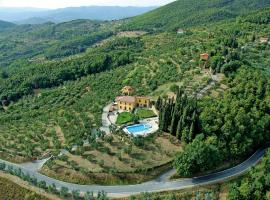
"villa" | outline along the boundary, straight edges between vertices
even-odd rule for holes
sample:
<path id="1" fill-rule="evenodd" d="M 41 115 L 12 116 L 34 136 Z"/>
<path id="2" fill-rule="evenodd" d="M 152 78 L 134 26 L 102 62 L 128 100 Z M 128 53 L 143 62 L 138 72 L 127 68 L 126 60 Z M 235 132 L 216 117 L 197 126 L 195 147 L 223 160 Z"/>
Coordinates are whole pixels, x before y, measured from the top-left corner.
<path id="1" fill-rule="evenodd" d="M 149 108 L 151 104 L 150 98 L 149 97 L 139 96 L 118 96 L 120 97 L 116 97 L 115 101 L 118 109 L 120 110 L 131 111 L 138 107 L 143 108 Z"/>

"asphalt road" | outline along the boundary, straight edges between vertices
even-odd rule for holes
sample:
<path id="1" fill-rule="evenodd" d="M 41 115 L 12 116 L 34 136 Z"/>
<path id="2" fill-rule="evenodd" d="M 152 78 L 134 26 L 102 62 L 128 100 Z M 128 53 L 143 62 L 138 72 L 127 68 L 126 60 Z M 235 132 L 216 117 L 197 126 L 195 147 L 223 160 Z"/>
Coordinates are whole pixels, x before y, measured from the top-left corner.
<path id="1" fill-rule="evenodd" d="M 63 182 L 43 175 L 26 167 L 11 163 L 6 161 L 0 160 L 0 162 L 5 162 L 8 166 L 12 166 L 15 168 L 20 168 L 26 174 L 28 173 L 29 175 L 34 176 L 40 181 L 44 181 L 48 184 L 55 184 L 57 188 L 66 187 L 70 190 L 80 190 L 81 192 L 92 191 L 96 193 L 99 191 L 105 191 L 109 197 L 122 197 L 140 193 L 143 192 L 154 192 L 176 190 L 183 189 L 192 187 L 197 186 L 204 185 L 221 182 L 228 179 L 245 173 L 253 166 L 255 166 L 266 152 L 267 148 L 262 148 L 257 151 L 248 159 L 242 163 L 232 168 L 216 173 L 211 174 L 209 175 L 182 180 L 170 181 L 166 178 L 174 172 L 172 171 L 168 172 L 154 180 L 140 184 L 134 185 L 109 186 L 93 185 L 81 185 Z"/>

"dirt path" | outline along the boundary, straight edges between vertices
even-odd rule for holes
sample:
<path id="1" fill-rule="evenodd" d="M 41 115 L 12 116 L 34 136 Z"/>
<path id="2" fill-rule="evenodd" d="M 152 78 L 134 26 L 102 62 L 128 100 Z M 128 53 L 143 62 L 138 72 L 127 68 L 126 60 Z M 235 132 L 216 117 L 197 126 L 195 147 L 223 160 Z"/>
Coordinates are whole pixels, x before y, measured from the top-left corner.
<path id="1" fill-rule="evenodd" d="M 205 95 L 204 94 L 214 87 L 216 83 L 215 81 L 211 80 L 205 87 L 195 94 L 197 97 L 198 98 L 200 99 L 201 98 Z"/>
<path id="2" fill-rule="evenodd" d="M 21 166 L 28 169 L 32 171 L 38 172 L 48 160 L 50 160 L 51 157 L 41 160 L 37 160 L 32 162 L 29 162 L 21 164 L 19 165 Z"/>
<path id="3" fill-rule="evenodd" d="M 58 124 L 56 127 L 55 125 L 55 130 L 58 138 L 62 145 L 66 144 L 65 143 L 65 137 L 63 132 L 60 126 Z"/>
<path id="4" fill-rule="evenodd" d="M 170 61 L 176 66 L 178 74 L 179 72 L 179 75 L 182 71 L 181 72 L 181 67 L 179 63 L 178 63 L 172 58 L 170 58 Z"/>
<path id="5" fill-rule="evenodd" d="M 211 78 L 211 79 L 207 85 L 199 91 L 194 94 L 198 97 L 196 98 L 202 98 L 206 92 L 207 92 L 211 89 L 216 85 L 216 83 L 220 82 L 223 78 L 223 75 L 219 74 L 216 75 L 215 73 L 215 75 L 213 74 L 208 70 L 206 72 Z"/>

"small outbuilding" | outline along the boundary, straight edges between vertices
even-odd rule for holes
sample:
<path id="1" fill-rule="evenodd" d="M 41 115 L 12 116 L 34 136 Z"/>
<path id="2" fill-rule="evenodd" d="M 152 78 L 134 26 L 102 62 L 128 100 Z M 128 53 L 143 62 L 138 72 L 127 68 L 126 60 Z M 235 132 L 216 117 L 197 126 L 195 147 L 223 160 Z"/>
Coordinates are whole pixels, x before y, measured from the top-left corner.
<path id="1" fill-rule="evenodd" d="M 204 61 L 208 61 L 209 59 L 209 54 L 207 53 L 202 53 L 204 54 L 200 54 L 200 59 Z"/>
<path id="2" fill-rule="evenodd" d="M 178 29 L 177 32 L 177 34 L 184 34 L 186 32 L 182 29 Z"/>
<path id="3" fill-rule="evenodd" d="M 135 91 L 133 87 L 129 86 L 124 86 L 126 87 L 123 87 L 121 91 L 123 95 L 132 95 L 134 92 Z"/>
<path id="4" fill-rule="evenodd" d="M 261 37 L 260 39 L 260 43 L 263 44 L 268 43 L 269 39 L 268 37 Z"/>

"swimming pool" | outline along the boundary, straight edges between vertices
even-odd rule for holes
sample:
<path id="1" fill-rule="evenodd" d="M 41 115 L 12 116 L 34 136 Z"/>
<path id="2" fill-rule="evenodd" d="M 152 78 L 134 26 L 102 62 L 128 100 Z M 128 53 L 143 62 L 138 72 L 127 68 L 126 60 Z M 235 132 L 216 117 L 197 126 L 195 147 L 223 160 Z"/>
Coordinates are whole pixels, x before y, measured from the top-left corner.
<path id="1" fill-rule="evenodd" d="M 152 127 L 151 125 L 147 124 L 137 124 L 139 125 L 134 125 L 126 127 L 127 131 L 131 134 L 136 135 L 142 135 L 147 134 Z"/>

